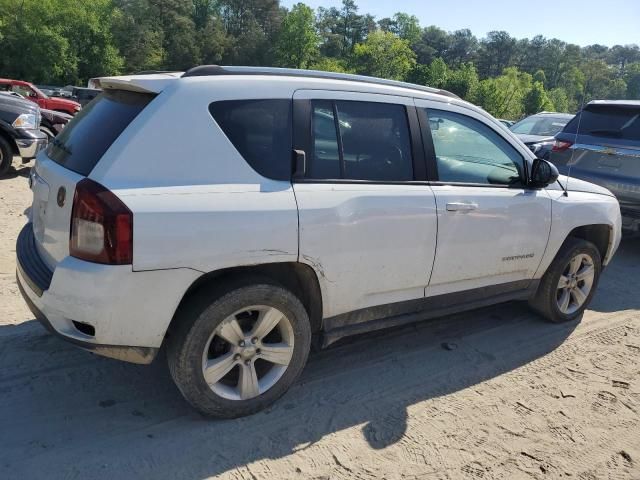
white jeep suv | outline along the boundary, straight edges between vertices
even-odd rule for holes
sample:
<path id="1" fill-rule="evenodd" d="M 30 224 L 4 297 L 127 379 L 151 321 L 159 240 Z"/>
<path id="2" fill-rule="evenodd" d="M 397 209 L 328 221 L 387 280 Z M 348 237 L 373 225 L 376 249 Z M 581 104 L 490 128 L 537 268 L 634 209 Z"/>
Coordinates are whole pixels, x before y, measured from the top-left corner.
<path id="1" fill-rule="evenodd" d="M 526 300 L 546 318 L 556 323 L 579 318 L 593 296 L 602 268 L 610 261 L 620 242 L 621 220 L 618 203 L 608 190 L 579 180 L 559 178 L 553 165 L 537 159 L 509 130 L 485 112 L 445 91 L 373 78 L 317 72 L 243 67 L 203 66 L 181 73 L 164 73 L 99 79 L 103 93 L 83 109 L 38 158 L 30 178 L 33 197 L 30 219 L 17 240 L 18 285 L 35 316 L 55 334 L 97 354 L 137 363 L 150 363 L 165 344 L 172 377 L 187 400 L 206 416 L 233 417 L 254 413 L 273 402 L 293 384 L 305 365 L 313 337 L 323 347 L 345 336 L 509 300 Z"/>

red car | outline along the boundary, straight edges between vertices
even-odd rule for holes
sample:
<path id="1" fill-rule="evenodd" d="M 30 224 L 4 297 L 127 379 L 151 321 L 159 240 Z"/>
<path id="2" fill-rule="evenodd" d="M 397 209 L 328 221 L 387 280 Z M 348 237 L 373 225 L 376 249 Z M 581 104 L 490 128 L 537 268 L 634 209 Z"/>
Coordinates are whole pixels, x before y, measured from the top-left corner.
<path id="1" fill-rule="evenodd" d="M 81 109 L 81 105 L 77 102 L 63 98 L 49 97 L 32 84 L 28 82 L 18 80 L 4 79 L 0 78 L 0 90 L 11 91 L 19 93 L 27 99 L 37 103 L 43 109 L 53 110 L 69 114 L 74 115 Z"/>

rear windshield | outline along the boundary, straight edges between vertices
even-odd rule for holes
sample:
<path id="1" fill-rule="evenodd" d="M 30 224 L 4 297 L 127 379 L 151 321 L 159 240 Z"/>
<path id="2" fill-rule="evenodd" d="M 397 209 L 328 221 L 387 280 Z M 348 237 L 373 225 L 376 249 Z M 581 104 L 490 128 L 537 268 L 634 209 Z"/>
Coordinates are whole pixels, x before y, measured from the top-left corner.
<path id="1" fill-rule="evenodd" d="M 47 156 L 57 163 L 77 173 L 85 176 L 90 173 L 107 150 L 132 121 L 151 101 L 156 95 L 124 91 L 111 91 L 102 93 L 80 111 L 48 146 L 47 151 Z"/>
<path id="2" fill-rule="evenodd" d="M 564 133 L 576 134 L 579 126 L 579 134 L 621 139 L 640 141 L 640 107 L 610 106 L 612 105 L 589 105 L 571 121 L 567 125 L 564 130 Z"/>

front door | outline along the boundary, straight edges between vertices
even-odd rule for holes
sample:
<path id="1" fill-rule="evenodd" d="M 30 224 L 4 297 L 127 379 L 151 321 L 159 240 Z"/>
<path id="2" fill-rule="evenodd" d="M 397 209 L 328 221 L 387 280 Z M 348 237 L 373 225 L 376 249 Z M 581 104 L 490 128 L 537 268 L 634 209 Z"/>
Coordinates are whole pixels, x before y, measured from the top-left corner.
<path id="1" fill-rule="evenodd" d="M 306 172 L 294 179 L 294 189 L 299 211 L 299 261 L 311 265 L 319 274 L 324 296 L 324 317 L 330 317 L 358 309 L 423 297 L 434 260 L 437 227 L 435 197 L 425 178 L 424 157 L 416 112 L 411 98 L 383 95 L 314 90 L 296 92 L 294 99 L 294 137 L 299 156 L 302 149 L 306 157 Z"/>
<path id="2" fill-rule="evenodd" d="M 527 166 L 524 154 L 507 141 L 501 132 L 472 110 L 453 106 L 442 109 L 440 103 L 417 100 L 430 155 L 433 178 L 432 187 L 436 197 L 438 216 L 438 233 L 435 263 L 426 295 L 430 296 L 491 286 L 506 292 L 527 287 L 536 271 L 546 247 L 551 224 L 551 200 L 544 189 L 536 190 L 527 188 L 524 182 Z"/>

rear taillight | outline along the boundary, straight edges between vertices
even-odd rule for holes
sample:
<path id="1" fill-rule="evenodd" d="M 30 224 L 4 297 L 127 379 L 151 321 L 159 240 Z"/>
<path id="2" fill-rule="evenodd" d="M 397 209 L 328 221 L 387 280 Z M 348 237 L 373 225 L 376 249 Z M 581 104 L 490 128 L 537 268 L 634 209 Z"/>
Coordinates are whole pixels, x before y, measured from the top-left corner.
<path id="1" fill-rule="evenodd" d="M 89 179 L 84 179 L 77 184 L 73 200 L 69 249 L 71 256 L 91 262 L 114 265 L 132 264 L 132 252 L 133 216 L 131 211 L 110 191 L 99 184 Z"/>
<path id="2" fill-rule="evenodd" d="M 572 142 L 568 142 L 564 141 L 556 140 L 553 145 L 552 150 L 554 152 L 561 152 L 565 151 L 570 148 L 573 144 Z"/>

